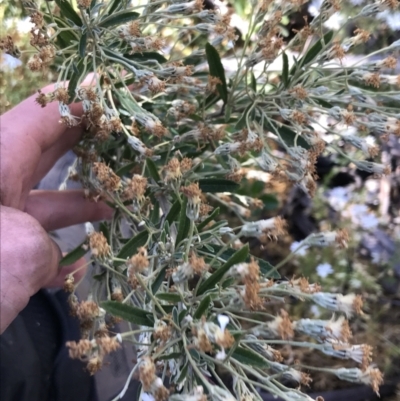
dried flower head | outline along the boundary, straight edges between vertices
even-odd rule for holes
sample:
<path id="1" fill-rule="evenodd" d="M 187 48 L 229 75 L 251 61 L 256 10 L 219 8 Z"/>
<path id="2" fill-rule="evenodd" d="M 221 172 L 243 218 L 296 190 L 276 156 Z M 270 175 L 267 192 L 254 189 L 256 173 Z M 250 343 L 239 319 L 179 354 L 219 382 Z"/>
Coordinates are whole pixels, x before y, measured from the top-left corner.
<path id="1" fill-rule="evenodd" d="M 104 259 L 110 256 L 111 254 L 111 248 L 109 244 L 108 243 L 106 238 L 102 232 L 93 232 L 89 237 L 89 245 L 93 256 L 100 259 Z"/>
<path id="2" fill-rule="evenodd" d="M 139 369 L 139 379 L 141 382 L 143 386 L 143 390 L 145 391 L 149 391 L 150 390 L 152 385 L 156 378 L 155 372 L 156 372 L 155 366 L 153 360 L 152 362 L 151 358 L 146 356 L 141 359 Z"/>
<path id="3" fill-rule="evenodd" d="M 199 187 L 199 183 L 193 183 L 185 187 L 181 187 L 181 191 L 188 199 L 187 207 L 186 212 L 188 218 L 192 220 L 197 220 L 199 216 L 199 210 L 201 202 L 201 195 L 202 193 Z"/>
<path id="4" fill-rule="evenodd" d="M 121 186 L 121 178 L 115 174 L 111 168 L 105 164 L 101 162 L 95 162 L 93 165 L 92 170 L 99 182 L 103 189 L 107 191 L 114 192 L 119 190 Z"/>
<path id="5" fill-rule="evenodd" d="M 128 267 L 128 271 L 127 271 L 129 279 L 133 279 L 133 277 L 136 273 L 140 273 L 144 271 L 149 265 L 149 261 L 147 255 L 147 249 L 144 247 L 140 247 L 135 255 L 132 256 L 127 263 Z"/>

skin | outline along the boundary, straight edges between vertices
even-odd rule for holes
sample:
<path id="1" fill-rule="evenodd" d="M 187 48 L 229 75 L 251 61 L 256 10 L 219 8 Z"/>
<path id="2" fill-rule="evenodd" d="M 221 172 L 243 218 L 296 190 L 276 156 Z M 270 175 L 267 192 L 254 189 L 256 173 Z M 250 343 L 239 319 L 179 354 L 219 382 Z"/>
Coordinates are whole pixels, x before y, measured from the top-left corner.
<path id="1" fill-rule="evenodd" d="M 62 285 L 65 276 L 84 263 L 83 259 L 60 270 L 58 266 L 61 255 L 60 249 L 46 232 L 89 221 L 95 221 L 112 218 L 112 210 L 102 202 L 94 203 L 85 199 L 81 190 L 52 191 L 31 190 L 46 174 L 60 157 L 75 145 L 80 139 L 83 132 L 83 127 L 68 128 L 59 122 L 58 102 L 49 103 L 44 109 L 34 102 L 37 95 L 33 95 L 2 116 L 0 120 L 0 203 L 0 334 L 4 331 L 23 308 L 27 305 L 29 298 L 41 288 Z M 81 104 L 71 104 L 71 113 L 79 117 L 82 113 Z M 45 93 L 54 90 L 53 84 L 41 90 Z M 75 277 L 76 281 L 85 273 L 82 269 Z"/>

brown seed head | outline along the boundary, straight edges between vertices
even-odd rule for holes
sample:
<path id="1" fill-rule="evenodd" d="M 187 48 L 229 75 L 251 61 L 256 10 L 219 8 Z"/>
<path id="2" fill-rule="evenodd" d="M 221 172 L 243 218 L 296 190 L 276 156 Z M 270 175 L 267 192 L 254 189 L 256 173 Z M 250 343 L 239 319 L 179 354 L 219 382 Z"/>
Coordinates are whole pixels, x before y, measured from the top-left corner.
<path id="1" fill-rule="evenodd" d="M 189 261 L 189 263 L 193 270 L 195 274 L 201 275 L 209 269 L 209 265 L 207 265 L 202 257 L 197 257 L 193 252 L 190 256 Z"/>
<path id="2" fill-rule="evenodd" d="M 64 283 L 64 291 L 72 293 L 73 292 L 75 288 L 74 283 L 74 277 L 72 274 L 68 274 L 65 278 Z"/>
<path id="3" fill-rule="evenodd" d="M 131 257 L 128 263 L 128 276 L 136 275 L 134 274 L 143 272 L 149 265 L 149 261 L 147 257 L 147 249 L 144 247 L 139 247 L 137 253 Z"/>
<path id="4" fill-rule="evenodd" d="M 105 164 L 101 162 L 95 162 L 93 165 L 92 170 L 95 175 L 100 183 L 106 191 L 114 192 L 119 190 L 121 183 L 121 178 L 115 174 L 113 170 Z"/>
<path id="5" fill-rule="evenodd" d="M 78 3 L 78 7 L 82 9 L 86 9 L 90 7 L 92 0 L 78 0 L 77 3 Z"/>
<path id="6" fill-rule="evenodd" d="M 106 258 L 111 255 L 111 248 L 109 244 L 108 243 L 106 238 L 102 232 L 93 232 L 89 237 L 89 244 L 91 251 L 93 255 L 94 256 L 100 259 L 102 259 Z"/>
<path id="7" fill-rule="evenodd" d="M 363 78 L 366 84 L 373 87 L 378 88 L 380 87 L 380 77 L 379 73 L 367 73 L 365 74 L 364 74 Z"/>
<path id="8" fill-rule="evenodd" d="M 100 349 L 100 351 L 101 355 L 105 355 L 115 351 L 121 348 L 121 343 L 118 341 L 116 337 L 103 336 L 99 336 L 101 337 L 96 338 L 96 342 Z"/>
<path id="9" fill-rule="evenodd" d="M 220 78 L 209 75 L 208 76 L 208 81 L 206 90 L 210 93 L 217 93 L 217 85 L 222 85 Z"/>
<path id="10" fill-rule="evenodd" d="M 129 180 L 124 189 L 122 195 L 123 200 L 134 199 L 140 201 L 144 201 L 144 195 L 146 191 L 147 187 L 147 178 L 140 176 L 142 175 L 135 174 L 132 179 Z"/>
<path id="11" fill-rule="evenodd" d="M 151 386 L 156 378 L 155 372 L 156 372 L 155 366 L 151 358 L 146 356 L 146 357 L 142 358 L 142 361 L 140 362 L 139 371 L 139 379 L 141 382 L 143 386 L 143 390 L 148 392 L 151 388 Z"/>
<path id="12" fill-rule="evenodd" d="M 202 193 L 199 187 L 199 183 L 193 183 L 185 187 L 181 187 L 180 191 L 194 204 L 198 204 L 201 203 L 201 195 Z"/>
<path id="13" fill-rule="evenodd" d="M 178 159 L 174 157 L 174 158 L 170 159 L 170 160 L 164 168 L 165 172 L 166 172 L 165 179 L 166 183 L 171 182 L 178 181 L 182 178 L 181 165 Z"/>
<path id="14" fill-rule="evenodd" d="M 139 37 L 141 36 L 140 26 L 140 22 L 136 20 L 137 21 L 133 21 L 128 24 L 128 32 L 130 36 Z"/>
<path id="15" fill-rule="evenodd" d="M 90 374 L 91 375 L 93 375 L 98 372 L 101 368 L 103 363 L 102 358 L 98 357 L 100 356 L 95 356 L 91 358 L 90 358 L 87 364 L 86 368 Z"/>
<path id="16" fill-rule="evenodd" d="M 90 354 L 92 350 L 93 346 L 90 340 L 81 339 L 79 342 L 72 341 L 66 342 L 66 345 L 69 349 L 69 354 L 70 358 L 75 359 L 80 359 Z"/>
<path id="17" fill-rule="evenodd" d="M 43 14 L 40 12 L 36 10 L 30 16 L 30 22 L 34 24 L 36 27 L 41 29 L 43 27 L 44 21 Z"/>

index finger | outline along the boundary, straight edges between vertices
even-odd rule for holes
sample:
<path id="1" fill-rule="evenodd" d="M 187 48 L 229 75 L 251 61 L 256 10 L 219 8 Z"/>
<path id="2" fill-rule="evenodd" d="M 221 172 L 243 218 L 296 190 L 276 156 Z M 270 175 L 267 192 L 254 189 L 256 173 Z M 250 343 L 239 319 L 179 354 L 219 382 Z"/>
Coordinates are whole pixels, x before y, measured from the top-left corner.
<path id="1" fill-rule="evenodd" d="M 24 143 L 30 143 L 33 139 L 40 148 L 42 153 L 49 149 L 62 135 L 75 134 L 84 132 L 81 126 L 69 128 L 64 124 L 60 124 L 60 115 L 58 102 L 49 103 L 46 107 L 41 107 L 36 103 L 37 94 L 35 94 L 25 100 L 6 113 L 2 116 L 3 138 L 6 141 L 8 136 L 12 142 L 13 151 L 21 151 L 13 147 L 20 146 Z M 80 117 L 83 111 L 81 103 L 74 103 L 69 106 L 71 110 L 71 114 Z M 54 85 L 49 85 L 42 89 L 42 93 L 48 93 L 55 90 Z"/>

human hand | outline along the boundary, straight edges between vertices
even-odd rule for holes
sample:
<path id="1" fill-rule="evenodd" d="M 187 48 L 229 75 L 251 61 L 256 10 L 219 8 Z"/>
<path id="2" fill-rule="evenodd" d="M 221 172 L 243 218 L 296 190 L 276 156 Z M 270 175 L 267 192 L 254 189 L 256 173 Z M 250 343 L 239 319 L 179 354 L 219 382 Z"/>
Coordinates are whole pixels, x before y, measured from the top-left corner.
<path id="1" fill-rule="evenodd" d="M 32 295 L 42 288 L 62 281 L 66 274 L 76 269 L 76 265 L 64 268 L 59 272 L 58 264 L 61 257 L 60 249 L 46 232 L 87 221 L 94 221 L 111 218 L 112 210 L 102 202 L 94 203 L 84 198 L 82 190 L 52 191 L 31 190 L 46 174 L 60 157 L 76 144 L 80 139 L 84 129 L 80 126 L 69 128 L 59 123 L 60 117 L 57 102 L 48 104 L 44 109 L 36 104 L 34 95 L 24 101 L 1 117 L 0 155 L 1 159 L 0 177 L 1 181 L 0 192 L 1 245 L 0 286 L 0 334 L 26 305 Z M 78 104 L 71 104 L 72 114 L 79 116 L 82 112 L 82 106 Z M 54 89 L 52 85 L 42 89 L 43 94 Z"/>

